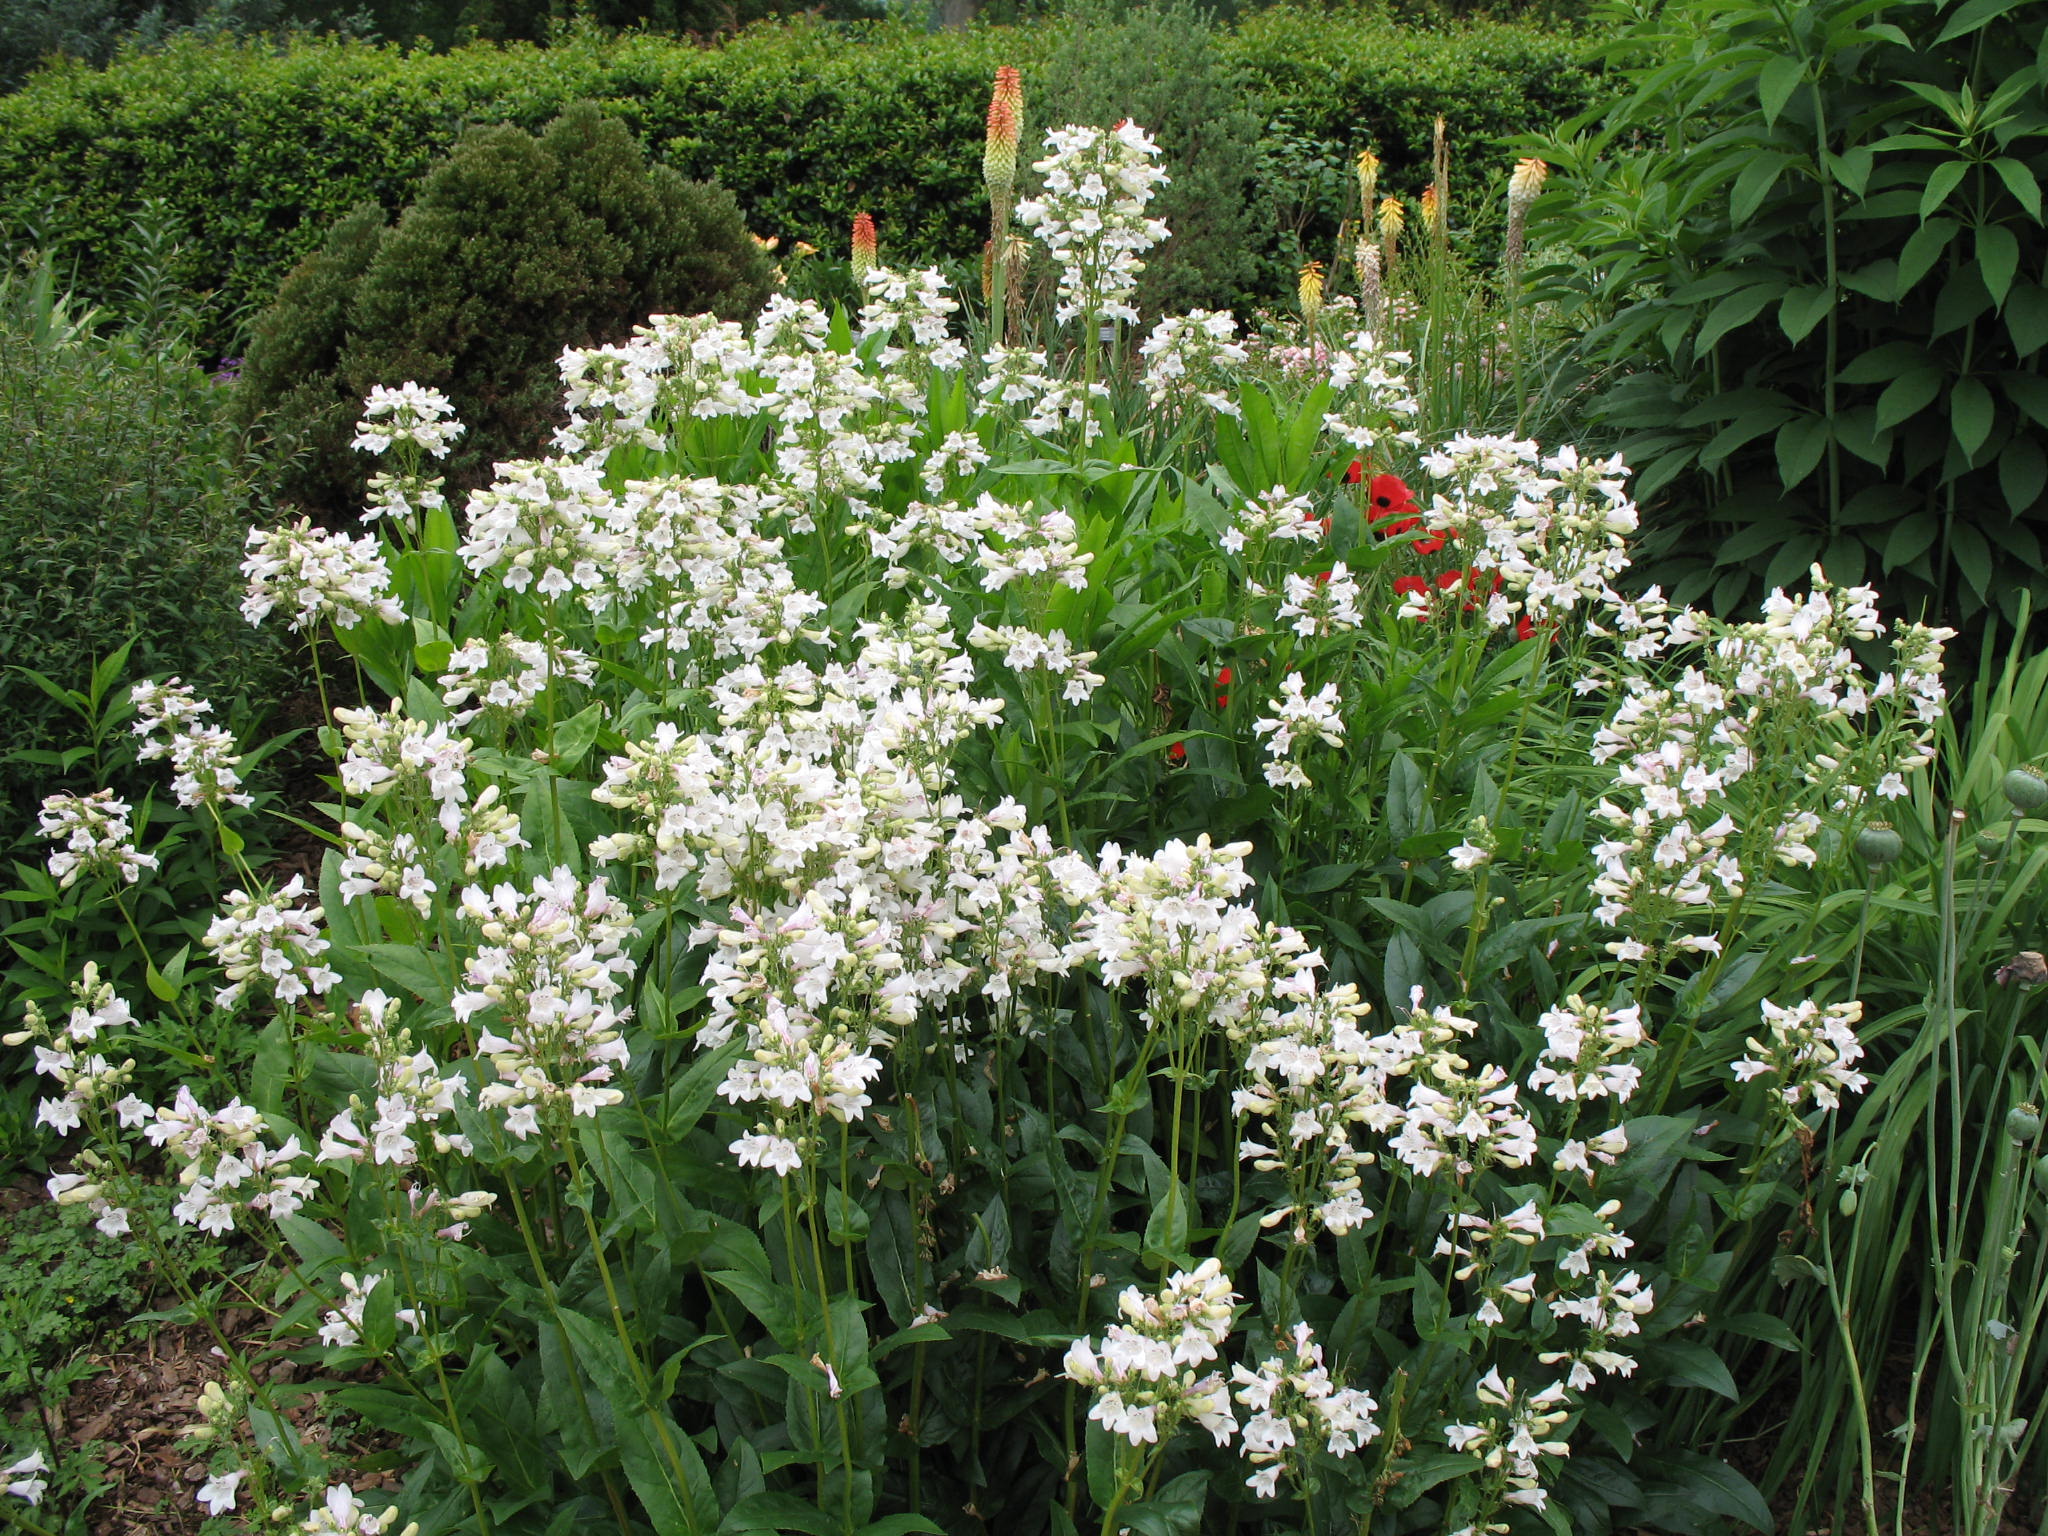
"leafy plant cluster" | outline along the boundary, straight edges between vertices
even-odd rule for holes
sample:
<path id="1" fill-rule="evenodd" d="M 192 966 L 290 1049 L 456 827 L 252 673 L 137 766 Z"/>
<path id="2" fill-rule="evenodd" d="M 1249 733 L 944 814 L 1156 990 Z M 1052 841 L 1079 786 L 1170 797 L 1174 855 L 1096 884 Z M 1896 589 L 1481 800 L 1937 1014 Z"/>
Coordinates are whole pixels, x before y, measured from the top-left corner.
<path id="1" fill-rule="evenodd" d="M 1666 510 L 1648 572 L 1723 608 L 1790 579 L 1814 559 L 1845 579 L 1880 578 L 1903 604 L 1964 619 L 1994 608 L 2007 619 L 2048 593 L 2042 526 L 2048 503 L 2047 287 L 2040 266 L 2048 153 L 2048 31 L 2037 8 L 1998 1 L 1882 4 L 1615 7 L 1606 16 L 1633 87 L 1611 112 L 1544 151 L 1567 170 L 1548 212 L 1569 259 L 1551 274 L 1553 295 L 1582 307 L 1587 334 L 1576 361 L 1601 384 L 1596 420 L 1623 437 L 1646 498 Z"/>
<path id="2" fill-rule="evenodd" d="M 224 388 L 198 361 L 185 337 L 197 322 L 184 295 L 162 284 L 163 213 L 157 210 L 123 242 L 132 263 L 125 302 L 139 323 L 117 329 L 66 291 L 47 256 L 0 271 L 0 339 L 9 359 L 0 382 L 0 707 L 8 722 L 0 765 L 0 844 L 9 844 L 30 825 L 35 797 L 112 771 L 107 753 L 78 750 L 75 719 L 60 694 L 86 689 L 97 665 L 129 644 L 139 674 L 176 672 L 226 698 L 271 698 L 289 675 L 276 637 L 250 635 L 237 610 L 241 596 L 235 571 L 247 525 L 262 505 L 259 474 L 228 417 Z"/>
<path id="3" fill-rule="evenodd" d="M 85 1350 L 96 1343 L 113 1344 L 134 1334 L 134 1315 L 145 1310 L 161 1281 L 152 1273 L 155 1260 L 148 1247 L 97 1232 L 84 1210 L 39 1202 L 11 1215 L 0 1251 L 0 1404 L 13 1404 L 26 1397 L 51 1398 L 53 1381 Z M 220 1245 L 180 1232 L 171 1239 L 183 1265 L 216 1269 L 223 1261 Z M 162 1217 L 168 1217 L 170 1201 L 158 1192 Z"/>
<path id="4" fill-rule="evenodd" d="M 175 213 L 185 240 L 175 275 L 187 292 L 215 294 L 229 309 L 266 304 L 292 266 L 318 248 L 334 223 L 367 198 L 394 216 L 469 125 L 508 123 L 536 133 L 574 100 L 596 100 L 679 174 L 730 188 L 755 233 L 839 254 L 854 212 L 872 212 L 896 261 L 978 258 L 982 217 L 970 155 L 983 127 L 978 96 L 998 63 L 1036 69 L 1060 40 L 1051 28 L 933 32 L 891 23 L 857 29 L 794 22 L 752 28 L 713 50 L 651 37 L 576 33 L 558 47 L 471 47 L 436 55 L 329 39 L 275 47 L 187 41 L 98 70 L 55 68 L 0 104 L 0 228 L 29 229 L 76 260 L 81 288 L 96 295 L 117 280 L 119 239 L 139 198 L 160 196 Z M 1348 156 L 1371 143 L 1405 192 L 1420 189 L 1433 114 L 1446 113 L 1461 145 L 1534 130 L 1595 100 L 1597 77 L 1576 61 L 1570 40 L 1524 26 L 1486 23 L 1418 34 L 1362 13 L 1265 11 L 1216 38 L 1222 73 L 1244 81 L 1244 105 L 1266 123 L 1290 122 L 1283 144 L 1330 141 Z M 1319 208 L 1310 251 L 1320 255 L 1342 209 Z M 1027 100 L 1029 143 L 1048 122 Z"/>
<path id="5" fill-rule="evenodd" d="M 1949 1256 L 1929 1312 L 1957 1320 L 1912 1370 L 1975 1528 L 2039 1489 L 2039 1438 L 2019 1409 L 2045 1355 L 2014 1225 L 2044 1218 L 2039 1115 L 1966 1136 L 1982 1104 L 2041 1102 L 2038 1027 L 2022 1006 L 1981 1029 L 1961 963 L 2025 928 L 2036 888 L 2006 873 L 2037 828 L 2000 812 L 1996 851 L 1973 866 L 1923 771 L 1941 747 L 1940 633 L 1880 616 L 1875 593 L 1818 574 L 1744 625 L 1621 594 L 1636 518 L 1621 463 L 1453 427 L 1412 389 L 1414 359 L 1362 336 L 1356 299 L 1302 287 L 1302 317 L 1250 332 L 1215 313 L 1129 321 L 1156 145 L 1130 128 L 1062 133 L 1029 216 L 1055 274 L 1000 325 L 934 274 L 866 266 L 856 312 L 777 297 L 753 325 L 673 315 L 564 361 L 570 421 L 554 456 L 512 462 L 457 515 L 440 490 L 450 404 L 417 384 L 372 392 L 359 435 L 383 460 L 367 534 L 270 527 L 250 549 L 251 614 L 304 630 L 375 692 L 322 722 L 330 773 L 317 878 L 285 881 L 247 857 L 262 811 L 228 798 L 239 753 L 173 688 L 87 698 L 86 720 L 128 709 L 188 765 L 179 799 L 223 889 L 196 944 L 131 922 L 161 874 L 104 798 L 59 801 L 49 860 L 17 864 L 21 898 L 49 916 L 8 975 L 72 1159 L 51 1194 L 147 1241 L 163 1230 L 135 1191 L 173 1184 L 176 1224 L 248 1233 L 274 1260 L 266 1354 L 318 1366 L 309 1390 L 402 1440 L 417 1470 L 366 1517 L 343 1466 L 281 1428 L 281 1392 L 236 1354 L 208 1413 L 208 1496 L 229 1510 L 487 1532 L 1045 1532 L 1766 1530 L 1771 1509 L 1716 1450 L 1766 1402 L 1770 1352 L 1828 1360 L 1816 1398 L 1871 1424 L 1867 1279 L 1899 1224 L 1838 1195 L 1908 1171 Z M 1442 346 L 1476 421 L 1523 406 L 1494 353 Z M 84 920 L 137 935 L 120 987 L 62 942 Z M 1428 334 L 1450 304 L 1388 279 L 1382 335 Z M 1858 1435 L 1827 1475 L 1922 1477 Z M 1122 190 L 1091 218 L 1059 193 L 1095 171 Z M 1992 761 L 2035 745 L 2001 735 L 1969 769 L 1976 817 Z M 118 1064 L 184 1048 L 178 1089 Z M 258 1041 L 253 1062 L 186 1045 L 212 1033 Z"/>
<path id="6" fill-rule="evenodd" d="M 557 418 L 560 383 L 556 362 L 565 347 L 588 346 L 651 313 L 708 310 L 730 319 L 751 316 L 771 289 L 771 265 L 744 229 L 730 195 L 648 163 L 628 131 L 589 103 L 577 103 L 536 137 L 508 125 L 475 131 L 420 184 L 417 197 L 390 228 L 374 202 L 357 207 L 292 275 L 255 322 L 234 405 L 244 424 L 260 425 L 285 451 L 279 495 L 339 519 L 351 513 L 362 489 L 351 443 L 360 398 L 380 379 L 403 378 L 450 390 L 468 427 L 451 460 L 452 484 L 464 492 L 489 479 L 492 466 L 546 436 Z"/>

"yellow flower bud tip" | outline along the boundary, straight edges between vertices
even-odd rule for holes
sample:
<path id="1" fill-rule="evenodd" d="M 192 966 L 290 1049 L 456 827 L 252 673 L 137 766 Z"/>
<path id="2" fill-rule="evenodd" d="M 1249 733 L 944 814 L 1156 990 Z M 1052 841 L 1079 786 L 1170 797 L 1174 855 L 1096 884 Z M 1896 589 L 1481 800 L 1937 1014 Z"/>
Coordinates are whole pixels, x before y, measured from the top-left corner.
<path id="1" fill-rule="evenodd" d="M 1323 263 L 1311 260 L 1301 268 L 1298 279 L 1298 295 L 1301 307 L 1305 313 L 1312 314 L 1321 308 L 1325 283 Z"/>
<path id="2" fill-rule="evenodd" d="M 1405 209 L 1398 198 L 1389 195 L 1379 203 L 1378 226 L 1383 238 L 1398 234 L 1405 228 L 1406 220 Z"/>

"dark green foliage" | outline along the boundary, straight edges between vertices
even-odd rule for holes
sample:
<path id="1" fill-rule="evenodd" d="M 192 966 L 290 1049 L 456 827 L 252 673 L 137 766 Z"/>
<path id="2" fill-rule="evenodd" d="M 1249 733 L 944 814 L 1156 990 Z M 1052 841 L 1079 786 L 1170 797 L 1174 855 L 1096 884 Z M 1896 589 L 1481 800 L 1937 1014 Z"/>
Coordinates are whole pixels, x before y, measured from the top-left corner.
<path id="1" fill-rule="evenodd" d="M 871 210 L 890 260 L 905 263 L 978 256 L 988 220 L 978 161 L 990 83 L 999 63 L 1021 67 L 1033 123 L 1044 124 L 1035 101 L 1055 89 L 1043 66 L 1055 39 L 1051 29 L 989 29 L 936 33 L 894 24 L 857 28 L 793 22 L 754 28 L 714 51 L 644 36 L 576 36 L 556 48 L 474 47 L 437 55 L 325 39 L 272 47 L 184 39 L 97 73 L 73 65 L 46 72 L 0 105 L 0 231 L 33 229 L 77 261 L 84 290 L 102 296 L 119 285 L 119 237 L 142 197 L 164 196 L 192 233 L 178 278 L 194 292 L 213 291 L 226 309 L 267 303 L 285 275 L 345 213 L 367 198 L 394 216 L 467 125 L 507 122 L 535 132 L 575 99 L 598 100 L 674 170 L 731 188 L 753 231 L 843 257 L 851 214 Z M 1527 27 L 1485 24 L 1420 34 L 1369 17 L 1283 9 L 1257 13 L 1217 39 L 1218 73 L 1243 79 L 1262 123 L 1288 125 L 1267 149 L 1291 158 L 1302 141 L 1330 142 L 1335 159 L 1369 142 L 1388 160 L 1390 188 L 1416 190 L 1435 112 L 1446 112 L 1461 154 L 1499 135 L 1538 130 L 1594 100 L 1595 78 L 1572 61 L 1572 44 Z M 1340 210 L 1317 203 L 1306 216 L 1311 253 L 1324 255 Z"/>
<path id="2" fill-rule="evenodd" d="M 1554 151 L 1570 171 L 1539 233 L 1575 253 L 1551 285 L 1593 323 L 1584 348 L 1589 367 L 1616 372 L 1597 407 L 1639 471 L 1655 577 L 1726 612 L 1822 563 L 1835 581 L 1873 581 L 1896 613 L 1929 609 L 1954 623 L 1994 605 L 2011 617 L 2028 591 L 2039 613 L 2048 595 L 2041 531 L 2048 516 L 2048 376 L 2048 289 L 2042 282 L 2048 20 L 2039 7 L 1979 0 L 1957 5 L 1824 2 L 1795 7 L 1698 2 L 1636 17 L 1617 47 L 1637 66 L 1635 92 L 1599 126 Z"/>
<path id="3" fill-rule="evenodd" d="M 148 1303 L 157 1284 L 150 1247 L 136 1238 L 108 1236 L 93 1229 L 91 1213 L 83 1206 L 59 1206 L 39 1200 L 4 1217 L 5 1237 L 0 1242 L 0 1402 L 11 1402 L 34 1390 L 71 1358 L 109 1333 L 122 1338 L 133 1336 L 130 1316 Z M 219 1244 L 180 1231 L 169 1240 L 180 1260 L 219 1259 Z M 149 1218 L 159 1230 L 171 1230 L 166 1191 L 148 1193 Z"/>
<path id="4" fill-rule="evenodd" d="M 256 325 L 243 384 L 243 409 L 269 417 L 287 446 L 304 449 L 284 493 L 339 520 L 360 493 L 367 470 L 348 461 L 352 424 L 370 387 L 409 380 L 444 389 L 468 429 L 447 465 L 454 487 L 482 483 L 494 462 L 544 452 L 561 387 L 556 362 L 564 348 L 624 337 L 651 313 L 713 311 L 731 319 L 752 315 L 771 288 L 770 264 L 748 236 L 729 194 L 649 165 L 629 132 L 590 103 L 579 103 L 535 138 L 509 125 L 475 131 L 423 182 L 417 199 L 393 228 L 385 229 L 375 205 L 363 205 L 337 225 L 323 250 L 297 270 Z"/>
<path id="5" fill-rule="evenodd" d="M 1206 15 L 1188 0 L 1121 7 L 1113 0 L 1077 0 L 1063 14 L 1058 43 L 1039 72 L 1046 86 L 1026 100 L 1031 118 L 1024 149 L 1041 153 L 1042 129 L 1073 122 L 1108 127 L 1126 116 L 1151 131 L 1172 179 L 1149 210 L 1172 230 L 1171 238 L 1147 257 L 1137 305 L 1146 314 L 1233 307 L 1257 284 L 1256 250 L 1271 224 L 1257 186 L 1260 119 L 1243 87 L 1240 71 L 1225 63 Z"/>
<path id="6" fill-rule="evenodd" d="M 84 689 L 95 663 L 134 637 L 128 677 L 177 674 L 227 707 L 227 695 L 276 687 L 282 667 L 273 631 L 254 633 L 239 615 L 241 546 L 254 498 L 249 471 L 224 412 L 224 390 L 175 345 L 148 346 L 134 336 L 103 334 L 68 304 L 46 264 L 0 276 L 0 465 L 0 710 L 8 722 L 0 737 L 9 753 L 54 751 L 75 741 L 75 720 L 14 668 L 31 667 L 64 687 Z M 0 848 L 28 825 L 35 796 L 58 789 L 97 789 L 101 781 L 18 760 L 0 763 Z"/>
<path id="7" fill-rule="evenodd" d="M 362 400 L 345 382 L 341 368 L 351 300 L 383 243 L 387 223 L 377 203 L 364 203 L 342 218 L 323 245 L 287 276 L 274 304 L 262 314 L 244 368 L 237 403 L 245 421 L 259 412 L 276 445 L 285 495 L 301 500 L 307 487 L 341 485 L 360 473 L 359 456 L 349 447 Z"/>

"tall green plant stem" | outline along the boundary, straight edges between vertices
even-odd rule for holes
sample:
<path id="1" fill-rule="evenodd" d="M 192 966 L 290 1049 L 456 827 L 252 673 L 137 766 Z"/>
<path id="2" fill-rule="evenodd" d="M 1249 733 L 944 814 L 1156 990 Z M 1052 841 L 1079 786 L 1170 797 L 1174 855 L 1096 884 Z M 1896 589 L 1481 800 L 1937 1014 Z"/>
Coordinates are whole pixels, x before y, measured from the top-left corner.
<path id="1" fill-rule="evenodd" d="M 615 1331 L 673 1477 L 677 1506 L 684 1511 L 686 1530 L 693 1536 L 699 1531 L 690 1484 L 679 1451 L 656 1401 L 652 1380 L 628 1329 L 616 1284 L 588 1200 L 577 1202 Z M 576 1155 L 574 1126 L 558 1126 L 559 1141 L 567 1158 L 572 1188 L 589 1191 L 589 1174 Z"/>

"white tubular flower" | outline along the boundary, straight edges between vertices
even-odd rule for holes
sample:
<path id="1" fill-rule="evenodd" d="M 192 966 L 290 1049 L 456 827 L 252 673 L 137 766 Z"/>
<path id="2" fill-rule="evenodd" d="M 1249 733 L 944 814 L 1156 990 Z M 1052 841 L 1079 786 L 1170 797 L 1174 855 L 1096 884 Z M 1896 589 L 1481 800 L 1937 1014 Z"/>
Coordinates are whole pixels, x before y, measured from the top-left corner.
<path id="1" fill-rule="evenodd" d="M 133 844 L 134 835 L 129 804 L 116 798 L 112 789 L 101 789 L 87 796 L 56 794 L 44 798 L 38 820 L 41 835 L 59 845 L 48 857 L 47 868 L 62 890 L 72 888 L 83 875 L 101 875 L 133 886 L 143 871 L 158 868 L 157 857 L 137 851 Z"/>
<path id="2" fill-rule="evenodd" d="M 454 416 L 452 403 L 439 392 L 410 381 L 395 389 L 382 386 L 372 387 L 352 446 L 358 450 L 381 455 L 396 445 L 409 445 L 432 457 L 443 457 L 466 428 Z"/>
<path id="3" fill-rule="evenodd" d="M 1131 1286 L 1118 1298 L 1122 1322 L 1109 1326 L 1098 1349 L 1092 1339 L 1077 1340 L 1065 1356 L 1063 1375 L 1096 1391 L 1089 1417 L 1133 1444 L 1165 1445 L 1182 1424 L 1193 1420 L 1221 1446 L 1233 1439 L 1237 1428 L 1223 1377 L 1215 1372 L 1200 1374 L 1193 1368 L 1216 1359 L 1231 1330 L 1237 1296 L 1213 1257 L 1191 1272 L 1176 1272 L 1161 1291 L 1151 1295 Z"/>
<path id="4" fill-rule="evenodd" d="M 1160 151 L 1143 130 L 1127 122 L 1112 131 L 1074 125 L 1048 131 L 1045 142 L 1053 153 L 1033 165 L 1046 181 L 1041 196 L 1017 203 L 1016 218 L 1044 244 L 1060 269 L 1057 317 L 1062 324 L 1084 315 L 1135 322 L 1139 317 L 1131 302 L 1144 265 L 1139 256 L 1168 237 L 1165 224 L 1144 214 L 1157 188 L 1170 179 L 1154 162 Z"/>
<path id="5" fill-rule="evenodd" d="M 345 1485 L 332 1485 L 326 1491 L 322 1504 L 314 1509 L 294 1528 L 294 1536 L 384 1536 L 398 1520 L 399 1512 L 394 1504 L 379 1514 L 372 1514 L 357 1498 L 352 1489 Z M 411 1523 L 400 1536 L 411 1536 L 418 1526 Z"/>
<path id="6" fill-rule="evenodd" d="M 48 1481 L 45 1475 L 50 1469 L 42 1451 L 38 1450 L 0 1470 L 0 1480 L 4 1480 L 4 1491 L 9 1495 L 23 1500 L 32 1506 L 39 1505 L 47 1493 Z"/>
<path id="7" fill-rule="evenodd" d="M 1750 1037 L 1746 1043 L 1753 1055 L 1737 1060 L 1730 1069 L 1739 1082 L 1766 1075 L 1777 1076 L 1777 1096 L 1788 1114 L 1796 1114 L 1809 1099 L 1825 1112 L 1839 1108 L 1841 1092 L 1861 1093 L 1869 1086 L 1867 1077 L 1851 1065 L 1865 1054 L 1853 1027 L 1862 1018 L 1862 1002 L 1856 1001 L 1820 1006 L 1808 1000 L 1786 1009 L 1765 999 L 1759 1006 L 1771 1038 L 1766 1043 Z"/>
<path id="8" fill-rule="evenodd" d="M 367 535 L 352 541 L 343 534 L 315 533 L 308 517 L 291 527 L 271 530 L 252 527 L 247 540 L 248 554 L 240 569 L 250 585 L 240 609 L 250 624 L 258 624 L 281 603 L 291 612 L 287 627 L 300 632 L 326 619 L 340 628 L 351 628 L 370 615 L 390 625 L 405 622 L 404 611 L 392 595 L 390 572 L 375 538 Z"/>
<path id="9" fill-rule="evenodd" d="M 1299 1434 L 1309 1435 L 1331 1455 L 1343 1459 L 1379 1435 L 1381 1426 L 1371 1417 L 1378 1405 L 1367 1392 L 1336 1386 L 1328 1374 L 1321 1347 L 1304 1321 L 1277 1342 L 1279 1353 L 1262 1361 L 1255 1370 L 1236 1364 L 1231 1372 L 1236 1401 L 1251 1411 L 1243 1427 L 1241 1454 L 1254 1469 L 1245 1482 L 1260 1498 L 1275 1497 L 1280 1476 L 1299 1482 L 1305 1470 L 1299 1463 Z"/>
<path id="10" fill-rule="evenodd" d="M 247 1475 L 246 1470 L 238 1468 L 231 1471 L 208 1478 L 197 1491 L 196 1500 L 211 1518 L 231 1513 L 236 1504 L 239 1485 Z"/>
<path id="11" fill-rule="evenodd" d="M 137 754 L 142 761 L 168 758 L 173 766 L 173 789 L 180 805 L 189 808 L 205 805 L 252 805 L 252 797 L 239 791 L 242 780 L 235 771 L 241 760 L 231 736 L 218 726 L 201 724 L 200 717 L 211 712 L 211 704 L 196 697 L 192 689 L 173 678 L 166 683 L 140 682 L 131 687 L 130 696 L 138 714 L 132 731 L 142 739 Z"/>
<path id="12" fill-rule="evenodd" d="M 304 878 L 296 875 L 269 899 L 256 899 L 237 889 L 225 899 L 225 912 L 213 920 L 201 942 L 224 968 L 229 984 L 216 992 L 216 1005 L 225 1009 L 236 1005 L 253 979 L 280 1005 L 289 1005 L 311 994 L 325 993 L 340 980 L 339 974 L 318 959 L 331 947 L 319 928 L 324 914 L 321 906 L 299 907 L 292 905 L 307 893 Z"/>

